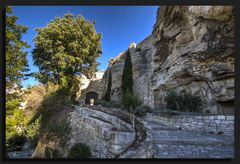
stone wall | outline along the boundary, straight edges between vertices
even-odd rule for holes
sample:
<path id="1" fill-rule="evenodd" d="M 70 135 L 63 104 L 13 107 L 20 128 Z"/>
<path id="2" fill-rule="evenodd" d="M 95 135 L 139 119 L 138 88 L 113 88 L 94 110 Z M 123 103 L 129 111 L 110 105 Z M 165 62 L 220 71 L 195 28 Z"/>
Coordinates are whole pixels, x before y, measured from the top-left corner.
<path id="1" fill-rule="evenodd" d="M 94 158 L 113 158 L 124 150 L 133 142 L 135 138 L 135 134 L 134 130 L 130 124 L 126 123 L 117 117 L 108 114 L 103 112 L 90 109 L 86 107 L 75 107 L 75 111 L 71 112 L 69 117 L 71 128 L 72 128 L 71 139 L 69 142 L 68 149 L 76 143 L 80 142 L 86 144 L 90 147 L 92 154 Z"/>
<path id="2" fill-rule="evenodd" d="M 221 134 L 230 136 L 234 136 L 234 116 L 226 116 L 222 115 L 212 116 L 197 116 L 179 115 L 175 115 L 167 117 L 159 115 L 153 114 L 148 113 L 145 119 L 149 121 L 151 121 L 161 123 L 165 125 L 173 126 L 174 127 L 181 128 L 182 130 L 193 131 L 208 133 Z"/>
<path id="3" fill-rule="evenodd" d="M 92 79 L 90 79 L 83 75 L 80 78 L 81 83 L 79 85 L 79 91 L 77 93 L 77 100 L 84 103 L 85 102 L 86 94 L 89 92 L 96 92 L 98 94 L 98 98 L 101 99 L 103 96 L 105 92 L 106 84 L 105 80 L 103 78 L 104 72 L 100 71 L 95 73 L 96 77 Z"/>
<path id="4" fill-rule="evenodd" d="M 154 151 L 153 138 L 151 132 L 150 134 L 151 129 L 147 128 L 149 127 L 145 125 L 148 124 L 140 119 L 138 119 L 136 120 L 144 126 L 141 128 L 144 128 L 146 132 L 146 138 L 142 142 L 137 145 L 137 147 L 132 147 L 124 154 L 119 157 L 120 158 L 153 158 L 155 153 Z"/>

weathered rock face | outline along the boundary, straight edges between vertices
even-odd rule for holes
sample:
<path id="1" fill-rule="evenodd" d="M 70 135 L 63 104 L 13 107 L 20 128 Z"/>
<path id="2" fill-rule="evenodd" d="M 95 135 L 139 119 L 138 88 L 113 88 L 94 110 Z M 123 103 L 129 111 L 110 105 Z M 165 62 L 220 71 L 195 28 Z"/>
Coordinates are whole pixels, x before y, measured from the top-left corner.
<path id="1" fill-rule="evenodd" d="M 157 100 L 161 99 L 166 91 L 172 88 L 174 88 L 179 91 L 184 89 L 195 94 L 200 94 L 209 100 L 209 106 L 211 103 L 211 112 L 220 112 L 216 104 L 227 101 L 232 101 L 234 98 L 234 59 L 233 55 L 234 51 L 233 11 L 233 8 L 228 6 L 220 7 L 216 6 L 201 7 L 193 6 L 191 7 L 162 7 L 158 12 L 158 19 L 153 32 L 153 35 L 156 39 L 156 47 L 157 51 L 154 57 L 155 63 L 159 63 L 154 68 L 153 78 L 153 92 L 155 100 L 154 104 L 157 104 Z M 160 51 L 163 49 L 161 41 L 167 45 L 166 52 Z M 163 79 L 164 83 L 157 84 Z M 168 17 L 164 16 L 166 14 L 170 15 Z"/>
<path id="2" fill-rule="evenodd" d="M 171 88 L 178 92 L 185 90 L 194 94 L 200 95 L 208 100 L 205 109 L 209 109 L 213 113 L 224 113 L 229 114 L 233 113 L 234 99 L 234 23 L 233 6 L 161 6 L 157 13 L 157 19 L 152 34 L 136 46 L 131 45 L 128 49 L 130 53 L 132 61 L 133 79 L 133 84 L 134 92 L 143 100 L 144 104 L 154 107 L 164 105 L 164 97 Z M 126 51 L 119 55 L 109 66 L 108 71 L 111 70 L 112 76 L 111 100 L 121 101 L 121 81 L 124 64 Z"/>

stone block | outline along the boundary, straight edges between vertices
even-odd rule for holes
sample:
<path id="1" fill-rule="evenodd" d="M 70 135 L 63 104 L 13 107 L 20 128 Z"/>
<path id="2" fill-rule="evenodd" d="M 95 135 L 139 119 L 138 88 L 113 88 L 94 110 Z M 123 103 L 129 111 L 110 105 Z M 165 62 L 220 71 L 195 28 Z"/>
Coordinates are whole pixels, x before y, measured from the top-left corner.
<path id="1" fill-rule="evenodd" d="M 229 120 L 233 121 L 234 120 L 234 116 L 226 116 L 226 119 Z"/>
<path id="2" fill-rule="evenodd" d="M 225 120 L 225 116 L 221 116 L 223 115 L 219 116 L 216 118 L 219 120 Z"/>
<path id="3" fill-rule="evenodd" d="M 133 142 L 135 138 L 135 133 L 125 132 L 113 132 L 111 135 L 110 143 L 115 144 L 120 144 L 127 145 Z"/>

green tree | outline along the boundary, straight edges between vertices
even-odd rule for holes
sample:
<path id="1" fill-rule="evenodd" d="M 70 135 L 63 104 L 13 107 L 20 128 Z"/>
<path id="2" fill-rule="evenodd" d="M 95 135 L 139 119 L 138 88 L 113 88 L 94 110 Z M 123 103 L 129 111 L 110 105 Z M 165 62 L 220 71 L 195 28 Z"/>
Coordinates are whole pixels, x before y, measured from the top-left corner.
<path id="1" fill-rule="evenodd" d="M 122 77 L 122 90 L 123 96 L 128 90 L 128 92 L 133 93 L 133 83 L 132 68 L 132 63 L 130 53 L 128 49 L 126 56 L 124 66 Z"/>
<path id="2" fill-rule="evenodd" d="M 27 33 L 27 28 L 28 27 L 16 24 L 18 18 L 12 14 L 12 9 L 8 6 L 6 9 L 6 41 L 5 39 L 6 45 L 6 138 L 7 140 L 16 134 L 24 132 L 23 128 L 26 122 L 24 118 L 23 110 L 19 109 L 22 98 L 20 94 L 21 80 L 25 77 L 24 73 L 28 71 L 28 62 L 26 57 L 27 53 L 23 49 L 29 47 L 26 42 L 22 41 L 22 34 Z"/>
<path id="3" fill-rule="evenodd" d="M 108 84 L 106 93 L 104 99 L 105 101 L 109 102 L 110 101 L 111 89 L 112 83 L 111 70 L 109 70 Z"/>
<path id="4" fill-rule="evenodd" d="M 61 123 L 52 122 L 46 125 L 46 132 L 41 140 L 46 146 L 45 151 L 46 154 L 50 154 L 49 155 L 50 158 L 54 158 L 54 153 L 56 153 L 56 151 L 59 151 L 59 148 L 65 148 L 65 147 L 70 136 L 69 134 L 71 133 L 70 122 L 67 120 L 65 119 L 60 122 Z"/>
<path id="5" fill-rule="evenodd" d="M 41 127 L 42 116 L 40 115 L 37 119 L 26 127 L 26 136 L 29 140 L 31 144 L 32 147 L 35 147 L 37 145 L 37 141 L 39 138 Z"/>
<path id="6" fill-rule="evenodd" d="M 35 44 L 35 48 L 33 50 L 33 56 L 34 64 L 39 67 L 39 72 L 34 75 L 43 83 L 47 83 L 49 81 L 57 83 L 61 86 L 65 86 L 72 87 L 76 77 L 76 75 L 85 74 L 88 78 L 95 76 L 96 69 L 98 64 L 96 60 L 101 54 L 101 34 L 96 32 L 94 25 L 95 23 L 84 19 L 81 15 L 74 15 L 70 13 L 66 13 L 63 17 L 56 17 L 46 26 L 42 28 L 36 28 L 37 35 L 34 39 Z"/>

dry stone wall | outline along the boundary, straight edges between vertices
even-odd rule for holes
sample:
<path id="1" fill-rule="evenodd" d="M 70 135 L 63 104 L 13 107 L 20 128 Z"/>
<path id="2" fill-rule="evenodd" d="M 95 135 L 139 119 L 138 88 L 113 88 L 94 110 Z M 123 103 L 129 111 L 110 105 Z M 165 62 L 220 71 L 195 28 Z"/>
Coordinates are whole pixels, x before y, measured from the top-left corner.
<path id="1" fill-rule="evenodd" d="M 69 142 L 69 148 L 76 143 L 80 142 L 89 145 L 91 149 L 94 158 L 113 158 L 124 150 L 133 142 L 135 138 L 135 134 L 134 130 L 130 124 L 126 123 L 115 116 L 113 116 L 103 112 L 90 109 L 86 107 L 76 107 L 75 111 L 71 112 L 69 117 L 71 128 L 72 128 L 71 139 Z"/>
<path id="2" fill-rule="evenodd" d="M 230 136 L 234 136 L 234 116 L 214 115 L 216 116 L 195 116 L 179 115 L 169 116 L 169 117 L 153 114 L 148 113 L 145 120 L 157 122 L 162 124 L 174 127 L 180 128 L 183 130 L 201 132 L 208 133 L 221 134 Z"/>

